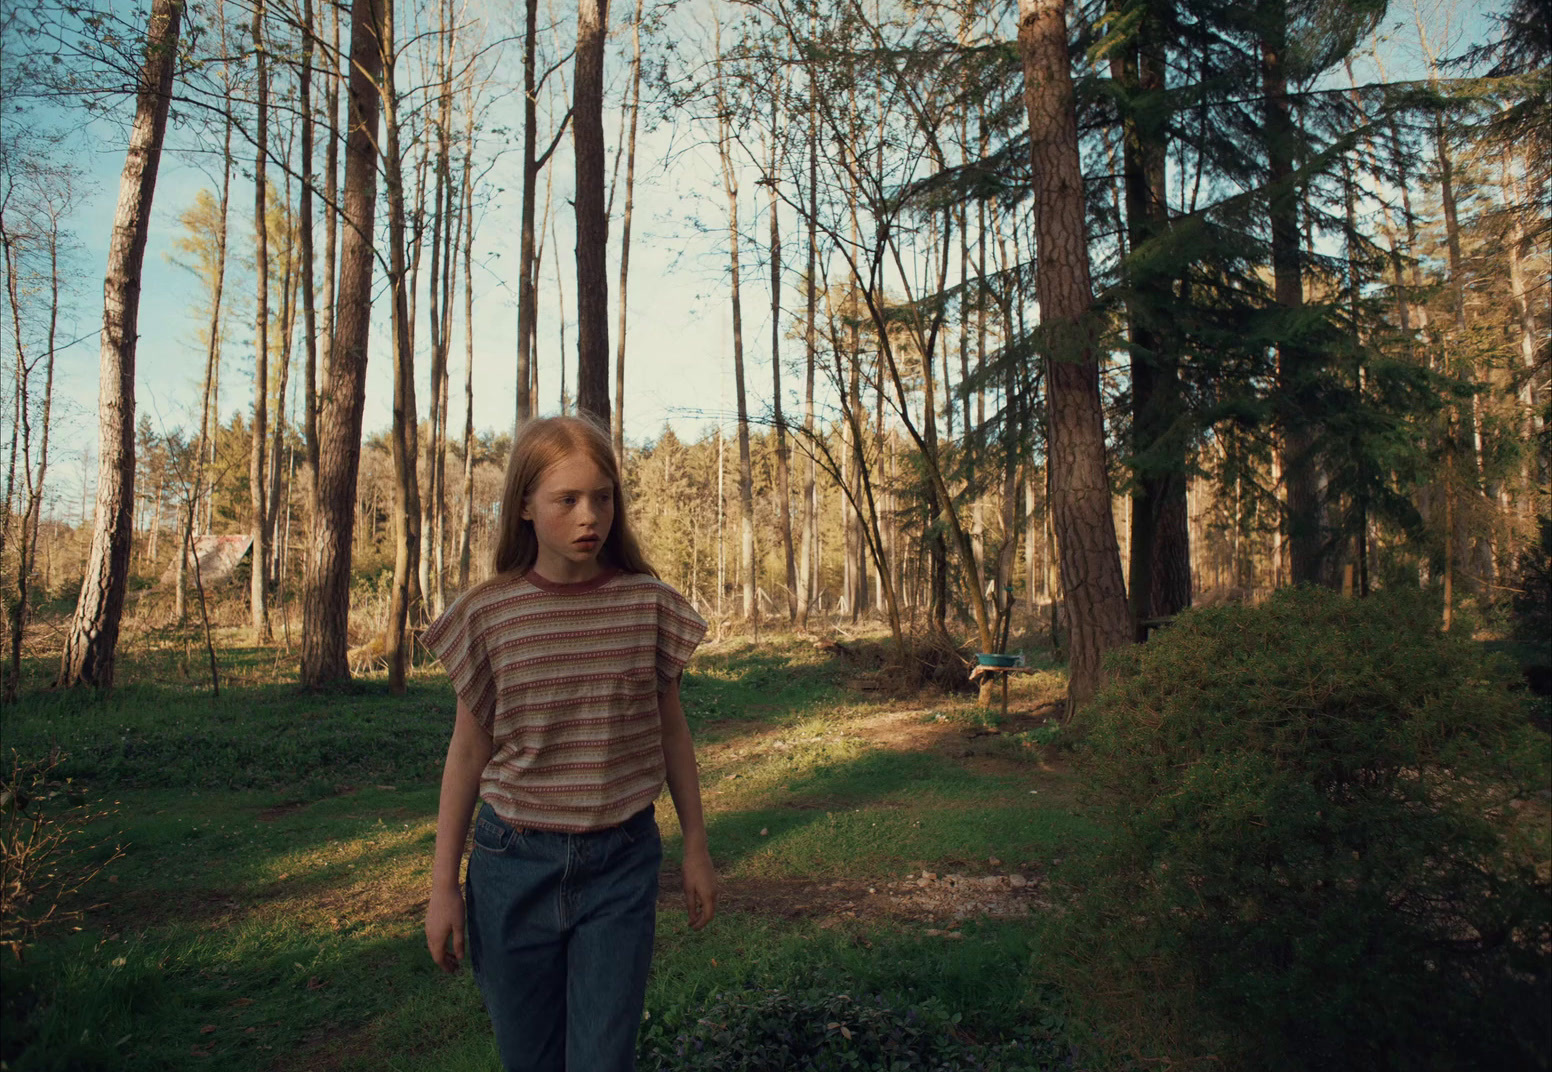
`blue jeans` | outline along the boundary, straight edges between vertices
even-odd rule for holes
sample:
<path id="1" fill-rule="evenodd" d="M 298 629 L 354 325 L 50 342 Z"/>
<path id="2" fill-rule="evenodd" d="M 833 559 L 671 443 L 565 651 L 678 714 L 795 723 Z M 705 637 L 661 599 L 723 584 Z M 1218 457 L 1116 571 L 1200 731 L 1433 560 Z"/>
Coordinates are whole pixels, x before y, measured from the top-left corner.
<path id="1" fill-rule="evenodd" d="M 503 1067 L 510 1072 L 632 1072 L 653 944 L 661 843 L 651 804 L 617 827 L 577 835 L 512 829 L 483 803 L 477 815 L 466 890 L 471 965 L 493 1024 Z"/>

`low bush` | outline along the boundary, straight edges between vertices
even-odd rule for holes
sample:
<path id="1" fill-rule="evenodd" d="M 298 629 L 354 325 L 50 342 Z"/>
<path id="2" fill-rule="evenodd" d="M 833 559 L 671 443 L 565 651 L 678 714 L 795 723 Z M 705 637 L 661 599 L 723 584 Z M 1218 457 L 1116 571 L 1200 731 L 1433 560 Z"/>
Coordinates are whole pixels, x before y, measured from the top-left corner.
<path id="1" fill-rule="evenodd" d="M 1547 1068 L 1549 1045 L 1549 894 L 1547 739 L 1528 725 L 1513 669 L 1464 637 L 1439 632 L 1437 608 L 1418 592 L 1388 592 L 1360 601 L 1304 588 L 1281 592 L 1264 606 L 1192 610 L 1150 642 L 1119 655 L 1114 682 L 1082 714 L 1087 802 L 1112 836 L 1098 851 L 1064 927 L 1087 993 L 1113 995 L 1107 1015 L 1152 1017 L 1157 1040 L 1176 1028 L 1175 1043 L 1259 1068 L 1382 1069 Z M 1135 1026 L 1112 1034 L 1147 1039 L 1147 1028 Z"/>
<path id="2" fill-rule="evenodd" d="M 89 828 L 111 814 L 98 803 L 88 800 L 83 787 L 57 773 L 64 757 L 55 749 L 40 759 L 23 761 L 13 748 L 8 768 L 0 772 L 0 946 L 19 960 L 26 946 L 43 930 L 81 919 L 85 906 L 78 896 L 104 868 L 123 854 L 119 846 L 108 849 L 106 840 L 91 837 Z"/>
<path id="3" fill-rule="evenodd" d="M 640 1061 L 644 1070 L 730 1072 L 969 1072 L 1026 1072 L 1071 1066 L 1069 1050 L 1042 1031 L 1032 1031 L 1020 1038 L 988 1044 L 969 1039 L 959 1027 L 960 1019 L 935 1002 L 894 1005 L 877 995 L 860 999 L 818 991 L 752 988 L 740 991 L 716 993 L 708 1004 L 681 1024 L 673 1013 L 648 1022 L 640 1036 Z"/>

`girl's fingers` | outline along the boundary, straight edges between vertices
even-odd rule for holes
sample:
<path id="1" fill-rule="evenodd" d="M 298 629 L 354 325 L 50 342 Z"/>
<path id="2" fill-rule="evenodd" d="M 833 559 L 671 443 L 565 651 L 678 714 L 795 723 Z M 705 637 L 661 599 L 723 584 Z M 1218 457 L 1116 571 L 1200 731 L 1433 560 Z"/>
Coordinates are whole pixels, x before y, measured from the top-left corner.
<path id="1" fill-rule="evenodd" d="M 701 929 L 714 918 L 716 895 L 715 888 L 706 889 L 698 886 L 687 886 L 685 890 L 685 900 L 691 928 L 697 930 Z"/>

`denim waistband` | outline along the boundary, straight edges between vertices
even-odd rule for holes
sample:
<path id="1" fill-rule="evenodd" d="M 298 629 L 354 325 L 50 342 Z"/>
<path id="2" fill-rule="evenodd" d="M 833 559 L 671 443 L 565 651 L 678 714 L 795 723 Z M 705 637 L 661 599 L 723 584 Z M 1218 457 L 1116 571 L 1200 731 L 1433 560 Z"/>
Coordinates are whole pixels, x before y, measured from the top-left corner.
<path id="1" fill-rule="evenodd" d="M 482 800 L 479 817 L 495 823 L 515 834 L 524 836 L 547 835 L 585 838 L 608 834 L 614 831 L 654 822 L 655 805 L 651 802 L 619 823 L 584 831 L 561 831 L 532 827 L 515 826 L 507 822 L 489 803 Z"/>

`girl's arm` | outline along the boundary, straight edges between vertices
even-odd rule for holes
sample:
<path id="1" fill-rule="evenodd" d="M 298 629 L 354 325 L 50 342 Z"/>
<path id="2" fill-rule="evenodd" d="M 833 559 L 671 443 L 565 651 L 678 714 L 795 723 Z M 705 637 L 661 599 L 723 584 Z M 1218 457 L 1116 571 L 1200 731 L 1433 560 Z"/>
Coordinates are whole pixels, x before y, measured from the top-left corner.
<path id="1" fill-rule="evenodd" d="M 663 749 L 669 790 L 679 818 L 683 842 L 683 889 L 691 927 L 699 931 L 714 917 L 717 897 L 716 878 L 709 854 L 696 762 L 689 730 L 679 695 L 679 682 L 677 678 L 659 696 Z"/>
<path id="2" fill-rule="evenodd" d="M 464 903 L 460 887 L 460 869 L 472 810 L 477 799 L 481 775 L 493 751 L 493 740 L 459 700 L 454 730 L 446 758 L 441 788 L 433 866 L 433 883 L 425 927 L 428 947 L 435 962 L 446 972 L 456 972 L 465 953 Z"/>

